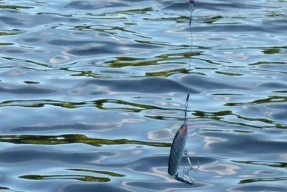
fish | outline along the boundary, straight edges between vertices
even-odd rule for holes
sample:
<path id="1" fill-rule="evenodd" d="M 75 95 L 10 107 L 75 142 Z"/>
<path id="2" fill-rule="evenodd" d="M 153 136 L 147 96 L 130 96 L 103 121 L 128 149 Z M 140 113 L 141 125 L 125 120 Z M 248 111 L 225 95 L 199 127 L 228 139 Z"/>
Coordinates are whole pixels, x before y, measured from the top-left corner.
<path id="1" fill-rule="evenodd" d="M 187 137 L 187 131 L 188 129 L 187 124 L 185 121 L 183 124 L 178 130 L 173 140 L 170 151 L 168 166 L 168 174 L 172 176 L 176 175 L 179 166 L 185 150 L 185 146 Z"/>

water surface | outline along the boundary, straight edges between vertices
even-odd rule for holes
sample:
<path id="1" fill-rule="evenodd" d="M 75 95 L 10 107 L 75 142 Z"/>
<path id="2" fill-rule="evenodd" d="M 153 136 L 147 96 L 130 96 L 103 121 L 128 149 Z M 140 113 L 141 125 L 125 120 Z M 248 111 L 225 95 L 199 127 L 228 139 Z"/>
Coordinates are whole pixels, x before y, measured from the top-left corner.
<path id="1" fill-rule="evenodd" d="M 287 0 L 259 1 L 207 0 L 195 2 L 192 24 L 193 46 L 190 53 L 191 34 L 188 24 L 190 14 L 188 0 L 152 0 L 64 0 L 60 1 L 26 0 L 1 0 L 0 5 L 0 112 L 1 119 L 0 136 L 0 191 L 15 192 L 25 192 L 134 191 L 228 191 L 232 192 L 249 191 L 287 191 L 287 132 L 287 36 Z M 192 174 L 198 186 L 192 186 L 176 181 L 167 174 L 168 155 L 173 137 L 184 118 L 184 103 L 187 91 L 191 93 L 188 115 L 189 133 L 187 148 L 194 164 L 200 163 L 199 171 Z M 191 56 L 191 65 L 188 71 L 188 64 Z"/>

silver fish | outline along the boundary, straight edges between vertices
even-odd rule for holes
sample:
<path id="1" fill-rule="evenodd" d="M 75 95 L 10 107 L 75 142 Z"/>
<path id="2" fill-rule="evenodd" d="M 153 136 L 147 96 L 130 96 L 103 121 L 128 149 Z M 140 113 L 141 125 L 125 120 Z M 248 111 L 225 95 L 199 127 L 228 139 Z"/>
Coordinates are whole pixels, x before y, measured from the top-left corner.
<path id="1" fill-rule="evenodd" d="M 184 122 L 177 132 L 173 140 L 172 145 L 170 151 L 168 167 L 168 173 L 173 176 L 177 174 L 177 171 L 183 155 L 185 147 L 187 135 L 187 124 L 188 123 Z"/>

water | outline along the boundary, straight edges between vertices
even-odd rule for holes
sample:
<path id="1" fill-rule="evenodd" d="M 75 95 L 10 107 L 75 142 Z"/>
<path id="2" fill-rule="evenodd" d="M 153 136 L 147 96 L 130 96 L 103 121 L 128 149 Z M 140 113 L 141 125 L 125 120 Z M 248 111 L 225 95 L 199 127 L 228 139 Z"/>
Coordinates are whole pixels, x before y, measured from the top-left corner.
<path id="1" fill-rule="evenodd" d="M 160 1 L 148 0 L 73 0 L 51 1 L 37 0 L 1 0 L 0 5 L 0 114 L 1 118 L 0 139 L 0 191 L 20 192 L 139 191 L 228 191 L 232 192 L 247 191 L 287 191 L 287 135 L 286 131 L 287 125 L 287 35 L 287 0 L 250 0 L 236 1 L 210 0 L 196 1 L 192 24 L 193 34 L 193 53 L 190 54 L 189 1 L 164 0 Z M 167 174 L 168 155 L 173 137 L 184 118 L 184 104 L 187 90 L 191 93 L 188 115 L 189 132 L 187 147 L 193 163 L 200 163 L 199 171 L 192 174 L 198 186 L 192 186 L 176 181 Z M 192 60 L 190 76 L 187 69 L 190 55 Z M 183 165 L 188 163 L 184 158 Z"/>

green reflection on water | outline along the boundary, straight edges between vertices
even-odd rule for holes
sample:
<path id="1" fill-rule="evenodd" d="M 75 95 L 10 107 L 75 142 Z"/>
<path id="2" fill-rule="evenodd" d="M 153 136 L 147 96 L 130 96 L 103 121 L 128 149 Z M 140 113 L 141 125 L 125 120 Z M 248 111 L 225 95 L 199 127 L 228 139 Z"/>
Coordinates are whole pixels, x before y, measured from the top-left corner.
<path id="1" fill-rule="evenodd" d="M 115 15 L 122 14 L 126 15 L 135 14 L 144 14 L 150 11 L 154 11 L 153 10 L 151 7 L 147 7 L 147 8 L 138 9 L 134 9 L 119 11 L 115 11 L 111 13 L 108 13 L 104 14 L 105 16 L 112 15 L 117 14 Z"/>
<path id="2" fill-rule="evenodd" d="M 75 74 L 70 75 L 72 76 L 84 76 L 96 78 L 98 77 L 98 75 L 91 71 L 82 71 Z"/>
<path id="3" fill-rule="evenodd" d="M 230 124 L 234 124 L 251 127 L 258 128 L 262 128 L 265 126 L 257 126 L 253 124 L 246 124 L 241 122 L 241 120 L 245 120 L 247 122 L 252 122 L 256 121 L 261 122 L 272 125 L 272 126 L 274 125 L 278 128 L 283 128 L 286 126 L 278 124 L 277 124 L 273 121 L 269 119 L 263 118 L 253 118 L 247 117 L 240 115 L 236 114 L 229 110 L 224 110 L 226 111 L 209 112 L 201 111 L 195 111 L 194 110 L 193 115 L 201 118 L 206 118 L 215 120 L 220 121 L 227 122 Z M 234 122 L 232 121 L 228 121 L 226 118 L 226 116 L 233 116 L 237 118 L 239 120 Z"/>
<path id="4" fill-rule="evenodd" d="M 221 118 L 221 116 L 229 115 L 233 115 L 232 111 L 228 110 L 224 110 L 226 111 L 209 112 L 199 111 L 194 111 L 193 115 L 196 116 L 200 117 L 201 118 L 209 118 L 217 120 L 220 120 Z"/>
<path id="5" fill-rule="evenodd" d="M 262 51 L 264 54 L 276 54 L 280 53 L 280 49 L 278 48 L 269 48 L 271 49 L 266 49 Z"/>
<path id="6" fill-rule="evenodd" d="M 72 171 L 85 172 L 89 172 L 94 173 L 103 174 L 115 177 L 124 177 L 125 175 L 120 174 L 112 172 L 106 171 L 91 170 L 83 169 L 66 169 Z"/>
<path id="7" fill-rule="evenodd" d="M 286 181 L 287 179 L 287 177 L 276 177 L 272 178 L 253 178 L 241 180 L 239 183 L 241 184 L 252 183 L 256 182 L 260 182 L 273 181 L 271 182 L 278 181 Z"/>
<path id="8" fill-rule="evenodd" d="M 234 160 L 233 162 L 245 164 L 258 165 L 262 165 L 270 167 L 282 168 L 287 169 L 287 163 L 285 162 L 271 162 L 255 161 L 236 161 Z"/>
<path id="9" fill-rule="evenodd" d="M 159 60 L 146 60 L 134 58 L 124 57 L 119 57 L 114 60 L 110 62 L 110 67 L 117 68 L 125 67 L 130 66 L 141 66 L 156 65 L 158 61 Z"/>
<path id="10" fill-rule="evenodd" d="M 241 76 L 244 74 L 236 73 L 227 72 L 219 71 L 214 71 L 218 74 L 220 74 L 228 76 Z"/>
<path id="11" fill-rule="evenodd" d="M 144 145 L 158 147 L 170 147 L 171 145 L 170 143 L 150 142 L 136 140 L 120 139 L 116 139 L 112 140 L 112 139 L 90 138 L 84 135 L 78 134 L 75 134 L 71 135 L 65 135 L 53 136 L 31 135 L 14 135 L 0 136 L 0 142 L 5 142 L 17 144 L 30 144 L 39 145 L 37 144 L 46 145 L 57 145 L 64 144 L 79 143 L 86 144 L 98 147 L 100 147 L 103 145 L 112 145 L 129 144 Z"/>
<path id="12" fill-rule="evenodd" d="M 203 22 L 207 24 L 211 24 L 224 18 L 222 17 L 224 16 L 215 16 L 211 17 L 205 18 Z"/>
<path id="13" fill-rule="evenodd" d="M 117 110 L 126 110 L 134 112 L 140 112 L 144 110 L 156 110 L 154 109 L 163 110 L 175 110 L 177 109 L 169 108 L 164 108 L 152 105 L 143 104 L 130 102 L 121 100 L 111 99 L 98 99 L 100 100 L 81 102 L 69 102 L 65 101 L 49 100 L 8 100 L 0 102 L 0 107 L 14 106 L 25 107 L 44 107 L 45 105 L 49 105 L 61 107 L 70 109 L 75 108 L 91 106 L 95 105 L 94 106 L 99 109 L 104 110 L 116 109 Z M 111 107 L 106 107 L 105 104 L 112 104 L 115 106 Z"/>
<path id="14" fill-rule="evenodd" d="M 0 46 L 13 45 L 13 43 L 8 43 L 0 42 Z"/>
<path id="15" fill-rule="evenodd" d="M 276 61 L 270 62 L 265 61 L 262 61 L 258 62 L 249 64 L 250 66 L 255 65 L 273 65 L 271 64 L 277 65 L 275 64 L 280 65 L 285 64 L 285 62 L 274 62 Z"/>
<path id="16" fill-rule="evenodd" d="M 87 102 L 68 102 L 52 100 L 6 100 L 8 101 L 4 101 L 0 102 L 0 107 L 12 106 L 27 107 L 34 107 L 36 108 L 43 107 L 46 105 L 51 105 L 66 108 L 76 108 L 80 106 L 84 106 L 84 105 L 89 103 Z M 32 82 L 34 83 L 29 82 L 28 84 L 39 84 L 36 82 Z"/>
<path id="17" fill-rule="evenodd" d="M 110 178 L 106 177 L 98 177 L 82 175 L 46 175 L 23 175 L 25 176 L 21 176 L 18 178 L 33 180 L 42 180 L 59 179 L 69 179 L 82 181 L 89 182 L 109 182 L 110 180 Z"/>
<path id="18" fill-rule="evenodd" d="M 164 108 L 159 107 L 151 105 L 135 103 L 125 101 L 121 100 L 103 99 L 101 100 L 96 100 L 95 103 L 97 108 L 102 109 L 116 109 L 127 110 L 135 112 L 140 112 L 144 110 L 150 110 L 155 109 L 164 110 Z M 122 106 L 126 106 L 124 107 L 117 107 L 111 108 L 104 107 L 104 104 L 116 104 Z M 171 109 L 166 109 L 169 110 Z"/>
<path id="19" fill-rule="evenodd" d="M 155 76 L 166 77 L 170 76 L 174 74 L 187 73 L 188 73 L 188 69 L 184 68 L 177 68 L 179 69 L 174 69 L 161 71 L 155 72 L 148 72 L 147 71 L 146 76 Z"/>
<path id="20" fill-rule="evenodd" d="M 243 103 L 225 103 L 224 106 L 238 106 L 248 104 L 263 104 L 283 102 L 283 103 L 287 102 L 287 97 L 283 96 L 270 96 L 267 98 L 255 100 L 251 102 Z"/>
<path id="21" fill-rule="evenodd" d="M 6 36 L 13 35 L 17 35 L 23 32 L 19 31 L 7 32 L 1 32 L 0 30 L 0 36 Z"/>
<path id="22" fill-rule="evenodd" d="M 187 59 L 193 56 L 197 56 L 201 54 L 202 53 L 196 52 L 191 52 L 193 53 L 187 52 L 180 52 L 182 53 L 163 54 L 153 58 L 147 59 L 140 58 L 126 57 L 118 57 L 115 59 L 111 61 L 109 61 L 109 66 L 114 68 L 118 68 L 132 66 L 142 66 L 159 65 L 157 64 L 162 63 L 165 61 L 170 63 L 171 62 L 175 60 L 183 59 Z M 154 44 L 150 42 L 145 44 Z"/>

